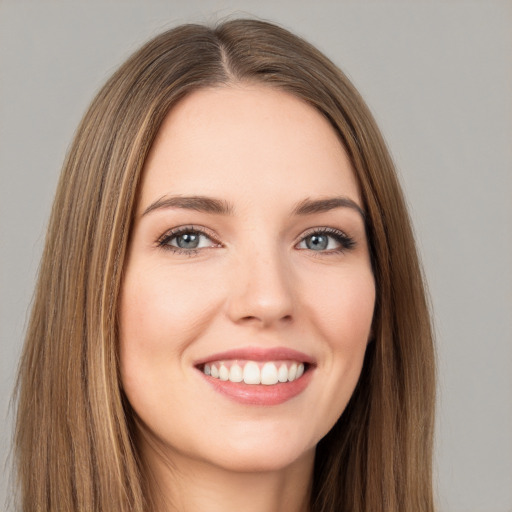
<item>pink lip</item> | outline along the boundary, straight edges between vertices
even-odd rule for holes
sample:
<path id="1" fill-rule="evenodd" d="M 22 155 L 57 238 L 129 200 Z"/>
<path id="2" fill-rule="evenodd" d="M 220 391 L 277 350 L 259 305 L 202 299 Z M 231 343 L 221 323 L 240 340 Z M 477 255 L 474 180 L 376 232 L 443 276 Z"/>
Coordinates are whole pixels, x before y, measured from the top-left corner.
<path id="1" fill-rule="evenodd" d="M 294 360 L 312 365 L 316 363 L 315 359 L 304 353 L 291 349 L 283 347 L 268 348 L 256 347 L 246 347 L 213 354 L 196 361 L 193 365 L 198 366 L 210 362 L 224 360 L 238 360 L 265 361 L 290 360 Z"/>
<path id="2" fill-rule="evenodd" d="M 214 390 L 241 404 L 266 406 L 277 405 L 281 404 L 300 394 L 308 385 L 311 380 L 314 369 L 311 366 L 299 379 L 286 383 L 281 383 L 269 386 L 265 385 L 250 385 L 243 383 L 235 383 L 228 381 L 223 381 L 219 379 L 208 376 L 201 372 L 202 377 L 212 386 Z"/>
<path id="3" fill-rule="evenodd" d="M 248 347 L 214 354 L 199 360 L 195 364 L 204 380 L 216 391 L 241 404 L 266 406 L 277 405 L 281 404 L 300 394 L 310 383 L 316 363 L 315 359 L 301 352 L 283 347 L 268 349 L 257 347 Z M 270 386 L 264 385 L 250 385 L 243 383 L 235 383 L 214 378 L 203 373 L 199 367 L 209 362 L 225 360 L 238 360 L 264 361 L 291 360 L 307 363 L 307 370 L 300 378 L 291 382 L 274 384 Z"/>

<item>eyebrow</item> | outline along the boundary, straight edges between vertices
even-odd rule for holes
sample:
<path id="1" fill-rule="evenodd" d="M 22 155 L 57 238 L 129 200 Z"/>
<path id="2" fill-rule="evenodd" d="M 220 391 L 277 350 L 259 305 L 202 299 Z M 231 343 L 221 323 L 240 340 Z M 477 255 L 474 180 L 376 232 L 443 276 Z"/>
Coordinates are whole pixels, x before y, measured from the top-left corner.
<path id="1" fill-rule="evenodd" d="M 141 215 L 144 216 L 155 210 L 173 208 L 185 209 L 221 215 L 233 215 L 235 210 L 234 206 L 225 200 L 204 196 L 163 196 L 148 206 Z M 290 216 L 302 216 L 325 212 L 342 207 L 352 209 L 359 213 L 364 221 L 366 220 L 366 215 L 363 209 L 350 198 L 341 196 L 322 199 L 315 199 L 307 198 L 295 204 Z"/>
<path id="2" fill-rule="evenodd" d="M 364 221 L 366 220 L 366 214 L 362 208 L 354 201 L 347 197 L 339 196 L 330 198 L 313 200 L 309 198 L 307 198 L 297 203 L 292 212 L 292 215 L 298 215 L 298 216 L 324 212 L 341 207 L 350 208 L 359 213 Z"/>
<path id="3" fill-rule="evenodd" d="M 146 208 L 142 215 L 143 216 L 155 210 L 159 209 L 176 208 L 194 210 L 202 212 L 224 215 L 233 215 L 234 211 L 233 205 L 224 200 L 203 196 L 163 196 Z"/>

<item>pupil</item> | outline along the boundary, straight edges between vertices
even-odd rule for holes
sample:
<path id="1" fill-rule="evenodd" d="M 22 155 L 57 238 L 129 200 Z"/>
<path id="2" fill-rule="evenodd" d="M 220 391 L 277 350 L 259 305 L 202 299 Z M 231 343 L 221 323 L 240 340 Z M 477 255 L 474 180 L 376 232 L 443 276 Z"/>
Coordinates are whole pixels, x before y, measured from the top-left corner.
<path id="1" fill-rule="evenodd" d="M 184 234 L 179 236 L 178 239 L 178 246 L 181 248 L 196 248 L 197 246 L 198 238 L 199 238 L 197 234 L 193 234 L 187 233 L 189 234 Z"/>
<path id="2" fill-rule="evenodd" d="M 322 250 L 327 248 L 328 242 L 326 235 L 313 235 L 308 239 L 311 241 L 307 243 L 308 248 L 310 249 L 314 249 L 318 248 Z"/>

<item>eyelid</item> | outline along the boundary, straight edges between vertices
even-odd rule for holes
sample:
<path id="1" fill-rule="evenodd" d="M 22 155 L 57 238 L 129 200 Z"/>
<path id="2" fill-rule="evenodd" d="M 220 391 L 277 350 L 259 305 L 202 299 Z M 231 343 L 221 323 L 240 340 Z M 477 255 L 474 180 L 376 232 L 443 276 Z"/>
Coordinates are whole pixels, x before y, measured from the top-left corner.
<path id="1" fill-rule="evenodd" d="M 298 240 L 300 242 L 305 238 L 313 234 L 324 233 L 334 235 L 339 235 L 348 238 L 352 238 L 341 229 L 325 226 L 315 226 L 317 227 L 310 228 L 301 234 Z"/>
<path id="2" fill-rule="evenodd" d="M 192 232 L 197 233 L 211 240 L 215 245 L 211 247 L 222 246 L 222 245 L 218 240 L 215 234 L 210 230 L 202 226 L 190 225 L 185 225 L 172 228 L 167 231 L 157 239 L 156 244 L 158 247 L 167 248 L 171 247 L 174 248 L 169 250 L 177 249 L 176 253 L 181 251 L 189 253 L 189 252 L 196 251 L 196 252 L 206 248 L 194 249 L 185 249 L 169 245 L 167 242 L 184 233 L 188 233 Z"/>
<path id="3" fill-rule="evenodd" d="M 185 254 L 189 256 L 196 254 L 205 249 L 209 249 L 217 247 L 224 247 L 211 230 L 202 226 L 190 225 L 185 225 L 170 229 L 163 234 L 156 242 L 157 246 L 165 250 L 168 250 L 174 253 Z M 302 233 L 294 243 L 294 247 L 303 242 L 310 236 L 315 234 L 328 236 L 336 241 L 340 246 L 335 249 L 315 251 L 311 249 L 305 248 L 299 249 L 310 252 L 317 256 L 329 255 L 342 253 L 353 248 L 356 243 L 353 238 L 340 229 L 326 226 L 316 226 L 309 229 Z M 193 233 L 191 232 L 204 236 L 215 243 L 210 247 L 188 248 L 182 248 L 167 243 L 173 239 L 184 233 Z"/>
<path id="4" fill-rule="evenodd" d="M 340 246 L 336 249 L 316 251 L 308 250 L 316 256 L 326 256 L 334 254 L 339 254 L 347 251 L 353 248 L 356 244 L 355 239 L 342 230 L 340 229 L 327 226 L 316 226 L 318 227 L 311 228 L 302 233 L 295 245 L 303 242 L 310 236 L 315 234 L 326 235 L 335 240 Z M 301 250 L 307 250 L 306 248 Z"/>

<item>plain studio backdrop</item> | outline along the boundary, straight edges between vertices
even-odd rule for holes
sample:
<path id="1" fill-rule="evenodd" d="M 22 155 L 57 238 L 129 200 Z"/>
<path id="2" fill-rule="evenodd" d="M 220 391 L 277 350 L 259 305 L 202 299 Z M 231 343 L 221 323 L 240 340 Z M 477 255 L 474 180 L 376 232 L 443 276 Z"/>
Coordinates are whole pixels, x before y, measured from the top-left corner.
<path id="1" fill-rule="evenodd" d="M 9 494 L 9 450 L 13 424 L 9 403 L 50 208 L 62 162 L 77 124 L 96 91 L 121 62 L 151 36 L 183 22 L 214 22 L 228 16 L 251 16 L 276 22 L 314 43 L 348 74 L 371 108 L 394 156 L 410 207 L 432 299 L 436 329 L 439 370 L 439 390 L 435 462 L 439 512 L 512 512 L 512 19 L 511 1 L 330 1 L 326 0 L 232 1 L 179 0 L 163 1 L 0 1 L 0 415 L 0 505 Z"/>

